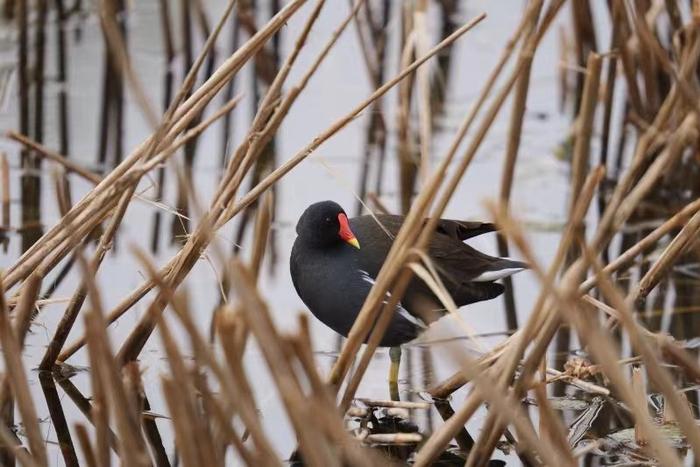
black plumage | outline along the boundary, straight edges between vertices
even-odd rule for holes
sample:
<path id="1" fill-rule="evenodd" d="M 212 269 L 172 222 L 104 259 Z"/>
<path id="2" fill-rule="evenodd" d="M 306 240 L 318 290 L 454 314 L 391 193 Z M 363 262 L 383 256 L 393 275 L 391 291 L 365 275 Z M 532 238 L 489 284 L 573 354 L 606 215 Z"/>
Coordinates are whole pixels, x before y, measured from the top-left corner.
<path id="1" fill-rule="evenodd" d="M 404 219 L 397 215 L 360 216 L 348 220 L 340 205 L 331 201 L 312 204 L 302 215 L 297 225 L 297 238 L 294 244 L 290 260 L 291 277 L 298 294 L 314 315 L 325 324 L 343 336 L 347 336 L 383 264 Z M 463 240 L 495 230 L 493 224 L 441 219 L 438 224 L 427 251 L 444 284 L 457 306 L 495 298 L 503 292 L 503 285 L 493 281 L 526 268 L 524 263 L 508 259 L 489 256 L 465 244 Z M 414 276 L 381 342 L 381 346 L 395 346 L 414 339 L 425 327 L 444 313 L 439 301 L 423 281 Z M 359 240 L 359 249 L 352 245 Z"/>

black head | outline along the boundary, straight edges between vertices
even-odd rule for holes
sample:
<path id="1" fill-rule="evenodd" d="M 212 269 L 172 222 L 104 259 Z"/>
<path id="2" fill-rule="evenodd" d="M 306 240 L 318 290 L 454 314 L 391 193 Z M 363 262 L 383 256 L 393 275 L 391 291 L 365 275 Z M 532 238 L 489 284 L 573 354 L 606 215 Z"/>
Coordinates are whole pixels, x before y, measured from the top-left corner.
<path id="1" fill-rule="evenodd" d="M 345 212 L 340 205 L 332 201 L 323 201 L 315 203 L 308 207 L 301 216 L 296 227 L 296 231 L 300 239 L 306 243 L 318 247 L 327 247 L 347 243 L 359 249 L 359 243 L 350 229 L 347 216 Z"/>

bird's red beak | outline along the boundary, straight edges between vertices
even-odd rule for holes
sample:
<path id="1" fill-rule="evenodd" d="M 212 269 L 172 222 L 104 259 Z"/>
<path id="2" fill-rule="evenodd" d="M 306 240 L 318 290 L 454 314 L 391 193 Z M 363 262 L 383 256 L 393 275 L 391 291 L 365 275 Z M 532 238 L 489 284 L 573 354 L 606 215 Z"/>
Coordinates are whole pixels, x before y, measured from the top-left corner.
<path id="1" fill-rule="evenodd" d="M 338 219 L 340 226 L 339 237 L 349 244 L 358 249 L 360 249 L 360 245 L 357 239 L 351 230 L 349 224 L 348 217 L 343 213 L 338 214 Z"/>

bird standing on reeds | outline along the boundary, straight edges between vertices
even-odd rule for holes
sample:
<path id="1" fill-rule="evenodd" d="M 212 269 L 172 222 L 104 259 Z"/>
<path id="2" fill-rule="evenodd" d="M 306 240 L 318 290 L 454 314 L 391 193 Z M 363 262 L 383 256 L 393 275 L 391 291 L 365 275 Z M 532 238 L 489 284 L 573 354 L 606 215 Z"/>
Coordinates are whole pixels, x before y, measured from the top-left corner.
<path id="1" fill-rule="evenodd" d="M 296 227 L 297 235 L 290 258 L 291 276 L 298 295 L 318 319 L 338 333 L 346 337 L 355 321 L 388 254 L 393 242 L 404 220 L 403 216 L 393 215 L 361 216 L 349 219 L 340 205 L 330 200 L 310 205 L 301 216 Z M 446 289 L 458 307 L 464 305 L 497 297 L 503 292 L 505 286 L 495 281 L 526 269 L 525 263 L 505 258 L 492 257 L 476 250 L 462 241 L 496 229 L 492 223 L 468 222 L 441 219 L 426 250 Z M 419 278 L 414 278 L 400 301 L 379 346 L 392 347 L 391 360 L 390 383 L 396 385 L 401 345 L 414 339 L 432 323 L 444 315 L 446 311 L 428 285 Z"/>

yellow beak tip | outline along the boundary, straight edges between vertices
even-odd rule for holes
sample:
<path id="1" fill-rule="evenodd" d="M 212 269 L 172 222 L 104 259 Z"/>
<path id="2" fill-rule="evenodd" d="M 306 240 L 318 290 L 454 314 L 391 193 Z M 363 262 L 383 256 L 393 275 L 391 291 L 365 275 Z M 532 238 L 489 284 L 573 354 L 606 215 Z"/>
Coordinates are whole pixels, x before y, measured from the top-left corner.
<path id="1" fill-rule="evenodd" d="M 356 238 L 352 238 L 348 240 L 347 239 L 347 243 L 358 249 L 360 249 L 360 245 L 358 240 Z"/>

